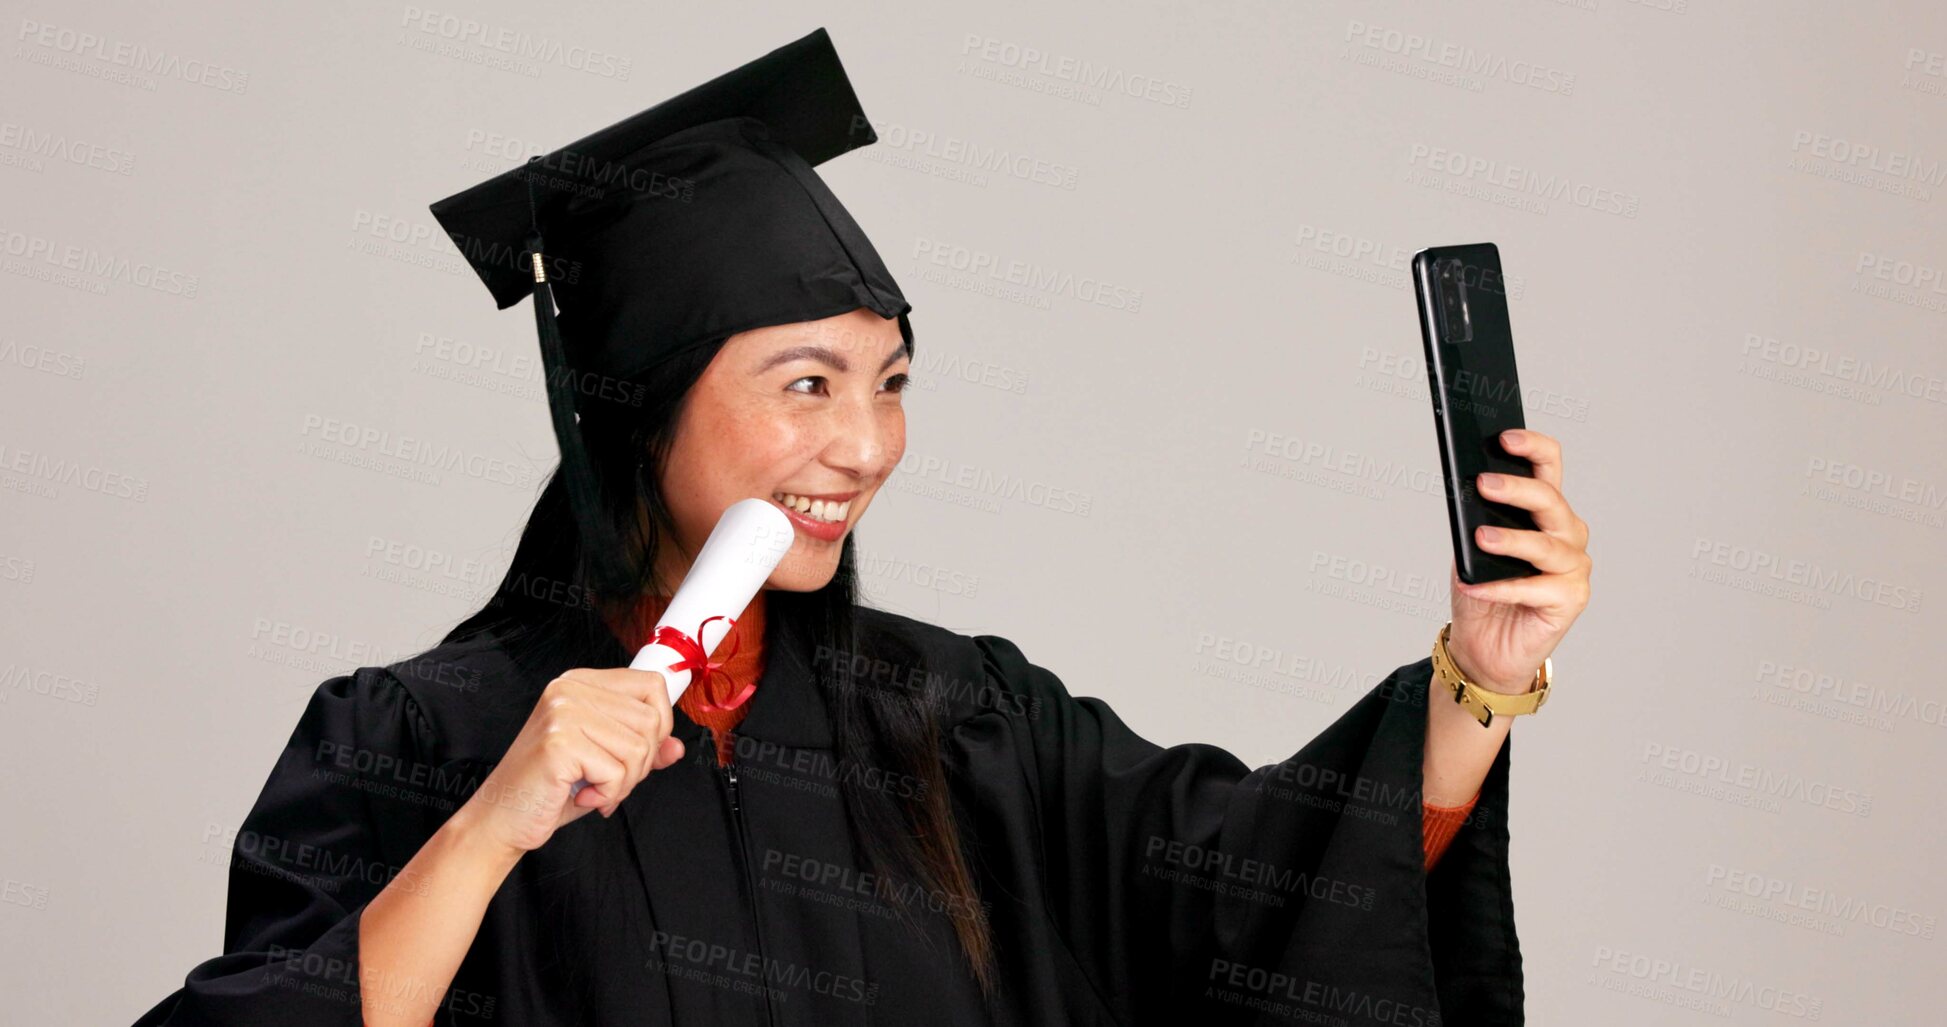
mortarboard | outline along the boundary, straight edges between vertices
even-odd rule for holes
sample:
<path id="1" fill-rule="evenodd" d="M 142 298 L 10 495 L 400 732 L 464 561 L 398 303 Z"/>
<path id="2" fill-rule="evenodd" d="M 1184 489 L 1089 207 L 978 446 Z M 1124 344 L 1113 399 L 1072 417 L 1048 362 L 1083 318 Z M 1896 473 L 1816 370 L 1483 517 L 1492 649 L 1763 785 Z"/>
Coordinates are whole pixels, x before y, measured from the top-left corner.
<path id="1" fill-rule="evenodd" d="M 898 321 L 910 345 L 909 304 L 860 228 L 812 168 L 815 164 L 877 141 L 824 28 L 600 131 L 431 205 L 431 211 L 503 309 L 532 297 L 563 474 L 591 568 L 617 567 L 614 534 L 600 515 L 599 484 L 580 437 L 576 404 L 602 391 L 584 382 L 633 376 L 685 349 L 753 328 L 829 317 L 862 307 Z"/>

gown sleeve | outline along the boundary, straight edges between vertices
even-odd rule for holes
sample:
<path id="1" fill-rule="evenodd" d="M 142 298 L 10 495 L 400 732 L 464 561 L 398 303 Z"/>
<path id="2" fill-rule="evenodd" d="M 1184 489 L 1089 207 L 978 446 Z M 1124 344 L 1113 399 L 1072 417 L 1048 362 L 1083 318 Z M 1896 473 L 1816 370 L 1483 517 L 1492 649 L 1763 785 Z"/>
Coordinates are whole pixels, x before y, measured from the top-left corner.
<path id="1" fill-rule="evenodd" d="M 1397 668 L 1286 761 L 1252 770 L 1221 748 L 1196 743 L 1163 748 L 1138 736 L 1100 699 L 1072 696 L 1055 674 L 1028 661 L 1012 641 L 977 635 L 988 683 L 1033 715 L 978 714 L 953 727 L 959 745 L 1018 763 L 1039 837 L 1040 899 L 1073 957 L 1122 1022 L 1326 1022 L 1394 1027 L 1522 1024 L 1523 984 L 1508 865 L 1508 743 L 1502 746 L 1477 798 L 1435 868 L 1426 869 L 1420 792 L 1431 658 Z"/>
<path id="2" fill-rule="evenodd" d="M 387 670 L 365 667 L 319 685 L 255 803 L 239 829 L 229 869 L 224 953 L 191 968 L 182 987 L 144 1015 L 136 1027 L 277 1024 L 298 1027 L 358 1027 L 362 1024 L 358 966 L 359 915 L 431 832 L 423 810 L 440 804 L 431 727 L 405 688 Z"/>

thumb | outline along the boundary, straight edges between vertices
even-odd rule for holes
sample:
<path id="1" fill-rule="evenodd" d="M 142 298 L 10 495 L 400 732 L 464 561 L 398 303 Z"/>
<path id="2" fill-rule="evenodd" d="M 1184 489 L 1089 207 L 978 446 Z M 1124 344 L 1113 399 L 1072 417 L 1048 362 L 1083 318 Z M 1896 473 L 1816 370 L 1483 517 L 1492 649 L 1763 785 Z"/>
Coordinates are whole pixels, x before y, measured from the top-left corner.
<path id="1" fill-rule="evenodd" d="M 686 752 L 685 744 L 678 738 L 672 736 L 664 738 L 652 763 L 652 770 L 660 770 L 679 762 L 684 756 Z"/>

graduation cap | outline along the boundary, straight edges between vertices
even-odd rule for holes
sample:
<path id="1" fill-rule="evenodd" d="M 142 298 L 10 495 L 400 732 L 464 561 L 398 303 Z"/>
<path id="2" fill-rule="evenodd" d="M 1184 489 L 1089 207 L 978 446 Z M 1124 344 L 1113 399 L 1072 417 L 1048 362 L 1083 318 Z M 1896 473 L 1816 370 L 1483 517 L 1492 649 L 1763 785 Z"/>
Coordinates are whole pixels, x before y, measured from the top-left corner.
<path id="1" fill-rule="evenodd" d="M 618 555 L 613 531 L 600 516 L 599 485 L 581 440 L 576 405 L 596 402 L 604 378 L 628 378 L 683 350 L 753 328 L 829 317 L 863 307 L 899 321 L 903 338 L 912 343 L 908 303 L 861 229 L 812 168 L 815 164 L 877 141 L 824 28 L 651 108 L 431 205 L 431 211 L 503 309 L 532 297 L 562 470 L 591 567 L 602 570 Z"/>

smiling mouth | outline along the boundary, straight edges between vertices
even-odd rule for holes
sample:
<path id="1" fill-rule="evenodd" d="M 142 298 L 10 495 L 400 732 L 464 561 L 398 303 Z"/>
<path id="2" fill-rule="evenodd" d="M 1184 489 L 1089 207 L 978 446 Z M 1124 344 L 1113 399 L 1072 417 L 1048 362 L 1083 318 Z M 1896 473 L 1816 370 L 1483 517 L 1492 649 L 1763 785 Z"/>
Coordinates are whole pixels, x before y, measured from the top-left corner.
<path id="1" fill-rule="evenodd" d="M 802 496 L 786 492 L 775 492 L 771 498 L 779 504 L 812 520 L 824 523 L 843 523 L 849 514 L 852 500 L 858 493 L 847 494 L 842 500 Z"/>

